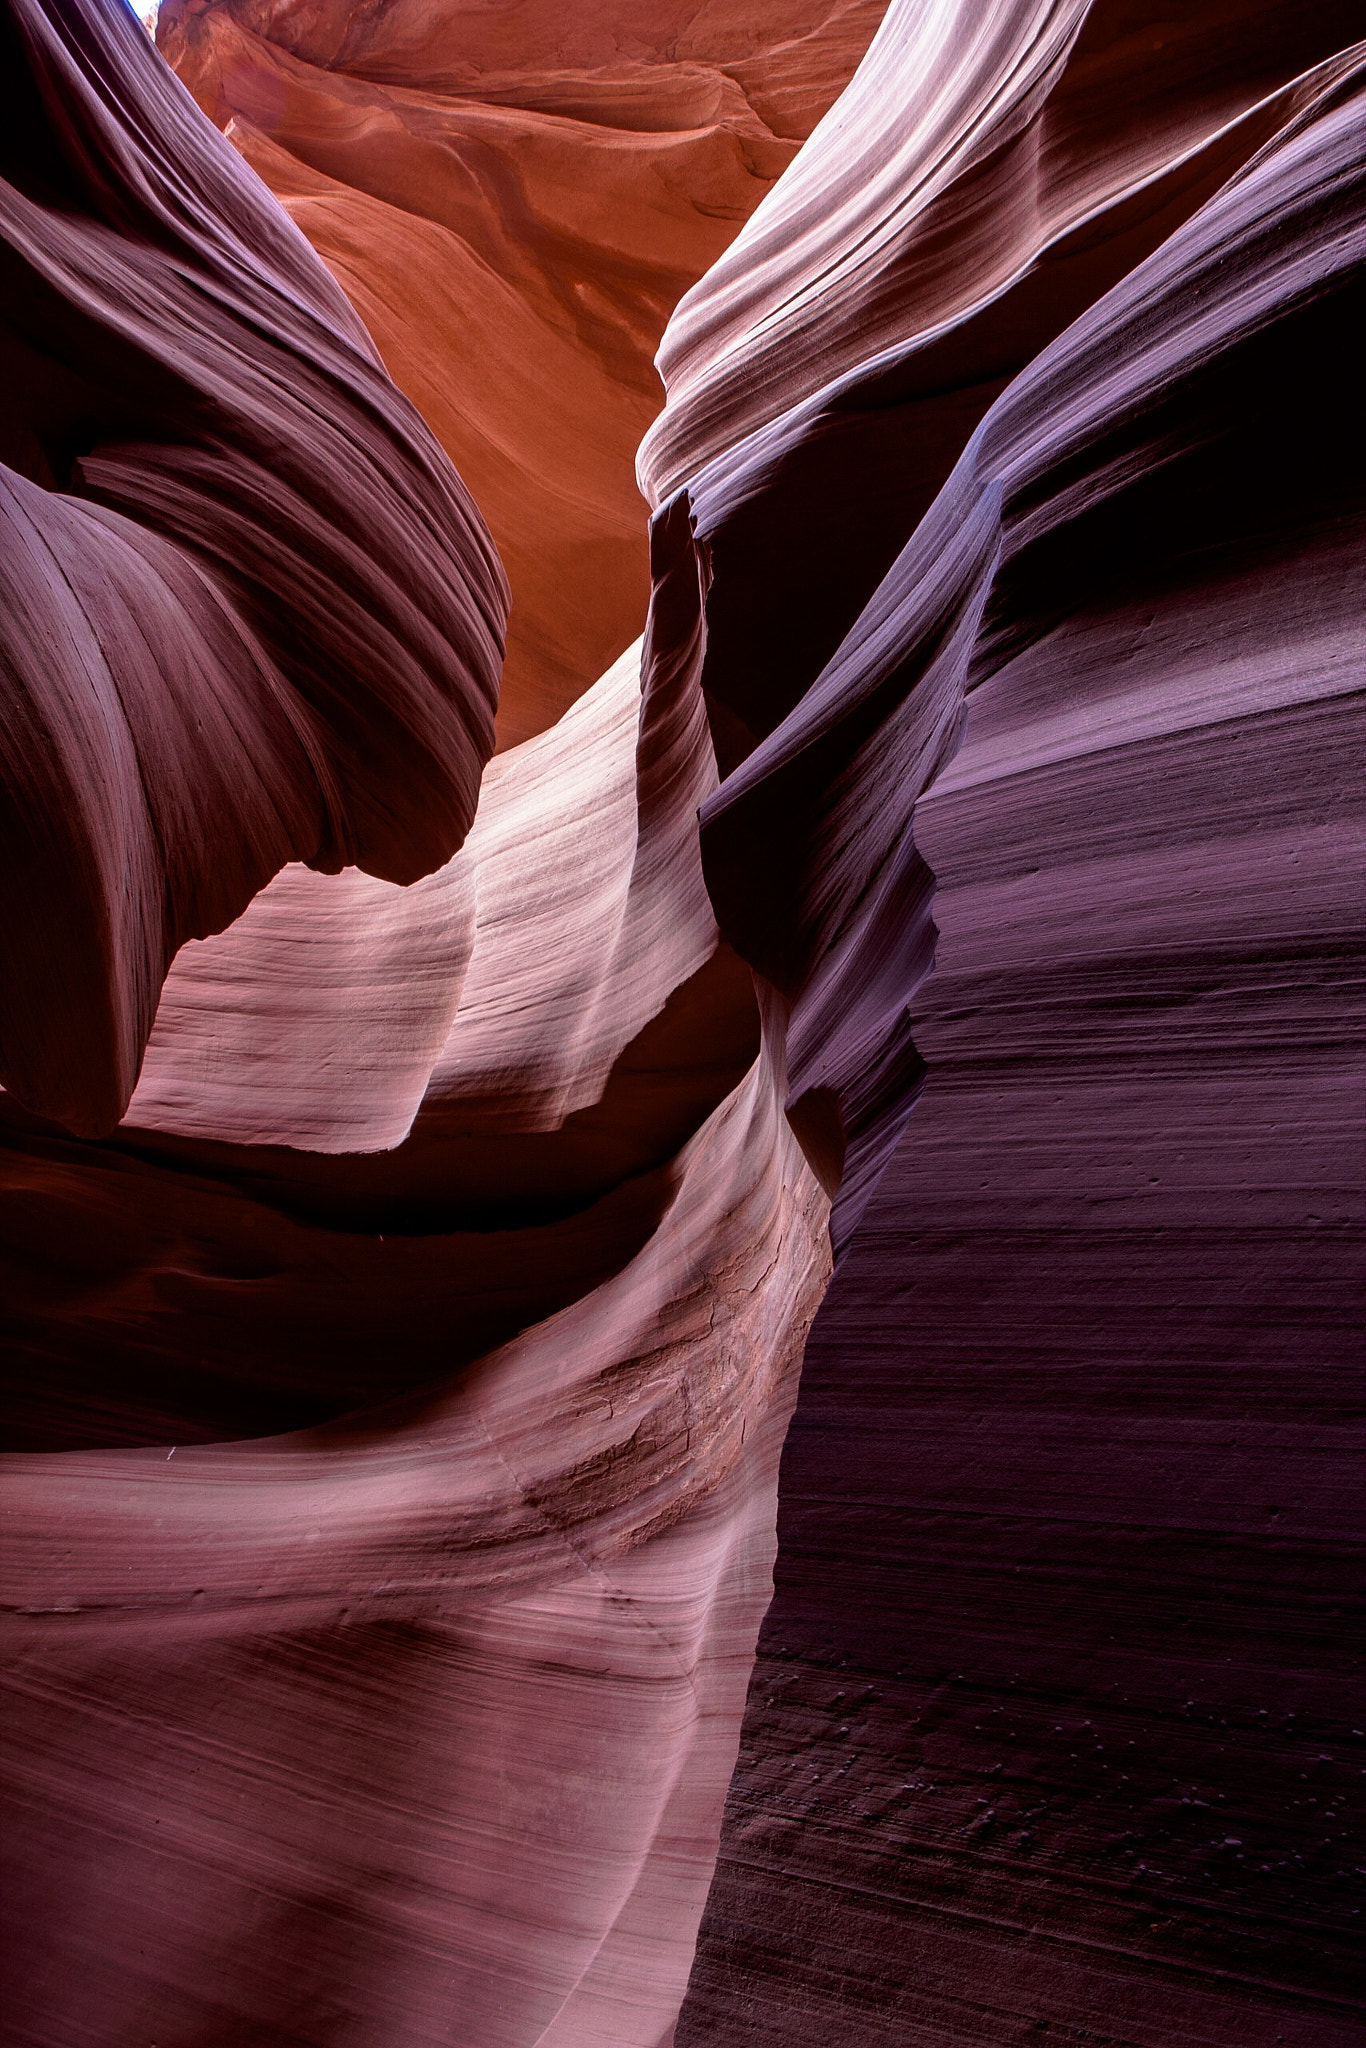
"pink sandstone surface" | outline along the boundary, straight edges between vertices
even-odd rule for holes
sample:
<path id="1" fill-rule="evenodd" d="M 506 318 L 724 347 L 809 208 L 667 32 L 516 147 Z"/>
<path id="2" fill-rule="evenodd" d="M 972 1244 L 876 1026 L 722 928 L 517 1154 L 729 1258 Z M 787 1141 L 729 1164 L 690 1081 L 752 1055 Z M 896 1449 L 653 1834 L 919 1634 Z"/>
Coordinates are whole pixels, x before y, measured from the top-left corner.
<path id="1" fill-rule="evenodd" d="M 1344 2048 L 1361 2036 L 1353 1979 L 1354 1672 L 1350 1373 L 1361 1325 L 1361 455 L 1352 334 L 1359 325 L 1366 56 L 1349 6 L 1203 0 L 1169 20 L 1144 0 L 692 0 L 340 5 L 165 0 L 155 48 L 119 0 L 7 0 L 0 63 L 0 223 L 12 405 L 4 445 L 0 1204 L 6 2037 L 25 2048 L 419 2048 L 833 2048 L 1104 2040 L 1134 2048 Z"/>

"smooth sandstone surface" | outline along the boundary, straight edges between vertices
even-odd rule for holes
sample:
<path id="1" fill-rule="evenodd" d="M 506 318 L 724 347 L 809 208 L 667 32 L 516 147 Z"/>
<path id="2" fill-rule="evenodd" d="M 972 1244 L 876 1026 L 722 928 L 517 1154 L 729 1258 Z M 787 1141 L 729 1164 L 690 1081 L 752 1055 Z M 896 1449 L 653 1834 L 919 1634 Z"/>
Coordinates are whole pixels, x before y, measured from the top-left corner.
<path id="1" fill-rule="evenodd" d="M 849 421 L 865 406 L 896 459 L 959 400 L 911 373 L 933 337 L 851 371 L 821 294 L 753 316 L 746 387 L 762 423 L 687 479 L 658 522 L 698 558 L 704 683 L 728 777 L 703 811 L 704 868 L 723 931 L 783 998 L 765 1005 L 765 1036 L 784 1047 L 791 1119 L 833 1197 L 838 1272 L 813 1329 L 781 1477 L 777 1576 L 679 2043 L 998 2043 L 1036 2038 L 1344 2045 L 1360 2037 L 1353 1910 L 1360 1823 L 1360 1606 L 1349 1582 L 1362 1531 L 1352 1452 L 1362 1305 L 1361 1049 L 1362 507 L 1351 362 L 1361 297 L 1363 53 L 1309 50 L 1321 60 L 1216 135 L 1222 190 L 1186 186 L 1188 217 L 995 396 L 917 525 L 919 479 L 886 494 Z M 730 626 L 808 603 L 803 557 L 783 549 L 827 481 L 897 553 L 861 609 L 856 542 L 821 528 L 835 583 L 815 598 L 843 635 L 818 675 L 745 663 Z M 752 225 L 754 268 L 737 248 L 678 316 L 679 384 L 641 466 L 706 430 L 726 366 L 690 373 L 687 347 L 768 288 L 758 252 L 800 170 Z M 929 10 L 892 11 L 849 101 L 895 107 L 897 68 Z M 765 364 L 797 397 L 770 426 Z M 1224 73 L 1266 55 L 1253 23 Z M 1335 26 L 1297 11 L 1296 37 Z M 1093 8 L 1072 51 L 1107 25 Z M 956 332 L 971 365 L 973 314 Z"/>
<path id="2" fill-rule="evenodd" d="M 551 659 L 533 733 L 487 769 L 507 585 L 462 481 L 377 362 L 367 330 L 242 160 L 279 161 L 278 139 L 216 136 L 122 12 L 85 7 L 10 16 L 18 148 L 6 202 L 31 269 L 74 240 L 86 268 L 64 279 L 71 316 L 33 285 L 12 347 L 34 414 L 7 488 L 42 542 L 10 553 L 13 729 L 5 766 L 14 837 L 81 827 L 99 865 L 22 873 L 12 1031 L 47 1060 L 43 1089 L 13 1059 L 0 1103 L 4 1300 L 5 2024 L 16 2040 L 661 2042 L 686 1988 L 772 1557 L 776 1464 L 803 1340 L 829 1269 L 825 1199 L 782 1116 L 748 971 L 720 940 L 702 879 L 695 816 L 717 773 L 691 661 L 641 658 L 642 583 L 620 660 L 562 690 Z M 651 241 L 627 199 L 662 158 L 703 238 L 696 275 L 734 225 L 713 216 L 715 135 L 603 149 L 593 202 L 618 240 Z M 114 393 L 93 410 L 69 338 L 132 310 L 168 374 L 153 437 L 122 457 L 136 379 L 106 338 L 86 348 Z M 519 386 L 497 466 L 505 493 L 555 436 L 554 352 L 532 319 L 515 340 Z M 39 942 L 103 917 L 144 949 L 104 941 L 105 1013 Z M 176 921 L 156 923 L 161 874 L 119 896 L 140 801 L 153 850 L 201 891 Z M 568 193 L 561 130 L 596 162 L 579 113 L 520 124 L 535 181 Z M 488 355 L 500 305 L 530 303 L 527 260 L 483 248 L 478 353 Z M 95 732 L 56 793 L 33 780 L 100 675 Z M 824 46 L 813 69 L 779 53 L 772 88 L 790 112 L 843 81 Z M 697 82 L 671 55 L 612 97 L 637 119 Z M 454 392 L 475 349 L 427 331 L 432 373 Z M 95 196 L 76 208 L 48 160 L 79 145 Z M 384 212 L 349 206 L 368 263 L 394 254 Z M 564 600 L 600 580 L 591 548 L 551 566 Z M 613 390 L 590 392 L 579 439 L 612 436 Z M 684 280 L 664 276 L 641 364 Z M 459 267 L 424 245 L 425 272 L 459 293 Z M 604 473 L 626 495 L 637 428 Z M 51 613 L 77 651 L 53 671 Z M 119 458 L 121 525 L 103 512 Z M 594 247 L 609 297 L 621 269 Z"/>
<path id="3" fill-rule="evenodd" d="M 16 2043 L 508 2048 L 993 2048 L 1045 2038 L 1149 2048 L 1344 2048 L 1361 2035 L 1352 1972 L 1362 1739 L 1351 1422 L 1361 1321 L 1361 459 L 1356 383 L 1366 62 L 1347 6 L 1204 0 L 1169 18 L 1143 0 L 783 0 L 385 5 L 166 0 L 158 36 L 199 109 L 114 0 L 8 0 L 0 59 L 10 412 L 0 801 L 11 852 L 0 1075 L 0 1681 L 6 1693 L 4 2013 Z"/>
<path id="4" fill-rule="evenodd" d="M 185 940 L 222 928 L 290 858 L 409 882 L 447 859 L 468 830 L 489 749 L 506 598 L 502 574 L 475 506 L 421 420 L 381 371 L 361 325 L 307 245 L 194 111 L 120 9 L 52 16 L 35 3 L 7 14 L 3 63 L 5 348 L 18 396 L 7 412 L 4 476 L 5 864 L 0 1079 L 30 1107 L 90 1136 L 113 1128 L 130 1097 L 170 959 Z"/>
<path id="5" fill-rule="evenodd" d="M 328 8 L 238 0 L 166 0 L 157 38 L 182 78 L 307 233 L 361 314 L 390 372 L 432 425 L 488 519 L 513 589 L 499 716 L 500 744 L 509 746 L 546 728 L 638 636 L 650 588 L 643 516 L 631 471 L 636 447 L 663 400 L 652 360 L 674 303 L 720 255 L 852 73 L 882 15 L 886 0 L 765 0 L 764 6 L 565 6 Z"/>
<path id="6" fill-rule="evenodd" d="M 179 2039 L 650 2042 L 666 2038 L 686 1981 L 772 1555 L 772 1484 L 802 1340 L 827 1270 L 821 1195 L 781 1131 L 767 1074 L 758 1066 L 679 1158 L 664 1227 L 618 1276 L 452 1382 L 324 1431 L 258 1442 L 10 1460 L 6 1476 L 7 1894 L 12 1903 L 7 2012 L 18 2039 L 103 2042 L 156 2027 Z"/>

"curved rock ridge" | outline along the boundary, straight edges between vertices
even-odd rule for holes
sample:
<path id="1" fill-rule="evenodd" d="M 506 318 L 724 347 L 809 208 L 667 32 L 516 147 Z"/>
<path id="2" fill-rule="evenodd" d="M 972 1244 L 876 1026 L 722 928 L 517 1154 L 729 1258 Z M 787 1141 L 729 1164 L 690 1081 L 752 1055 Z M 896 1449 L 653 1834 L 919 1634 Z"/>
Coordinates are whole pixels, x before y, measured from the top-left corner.
<path id="1" fill-rule="evenodd" d="M 425 1132 L 557 1131 L 570 1114 L 600 1101 L 614 1062 L 680 985 L 704 967 L 716 950 L 716 928 L 702 882 L 693 817 L 717 780 L 704 715 L 695 699 L 665 706 L 657 692 L 641 721 L 639 642 L 549 732 L 491 763 L 467 845 L 440 871 L 408 889 L 374 881 L 356 870 L 323 877 L 297 866 L 283 871 L 224 934 L 184 948 L 169 974 L 147 1058 L 123 1128 L 340 1155 L 386 1151 L 403 1144 L 421 1111 Z M 651 799 L 650 783 L 668 791 L 667 807 Z"/>
<path id="2" fill-rule="evenodd" d="M 6 690 L 3 827 L 7 868 L 0 1073 L 27 1105 L 87 1135 L 112 1128 L 131 1094 L 166 969 L 182 941 L 223 927 L 289 859 L 407 882 L 447 860 L 468 829 L 492 729 L 505 602 L 503 577 L 477 511 L 421 420 L 380 371 L 365 333 L 324 269 L 227 147 L 208 130 L 121 9 L 54 13 L 17 0 L 4 27 L 6 345 L 19 393 L 6 430 L 2 563 Z"/>
<path id="3" fill-rule="evenodd" d="M 96 2040 L 140 2029 L 326 2043 L 358 2024 L 378 2039 L 656 2043 L 670 2028 L 686 1983 L 771 1562 L 775 1472 L 803 1338 L 828 1274 L 827 1206 L 780 1115 L 781 1089 L 753 1053 L 751 977 L 725 961 L 700 876 L 695 807 L 716 781 L 705 715 L 687 675 L 658 665 L 643 703 L 635 649 L 555 729 L 491 763 L 475 829 L 450 867 L 408 889 L 289 867 L 228 931 L 179 955 L 131 1117 L 110 1142 L 79 1144 L 4 1104 L 10 1443 L 48 1452 L 5 1459 L 8 1937 L 6 2011 L 17 2040 Z M 406 1118 L 426 1087 L 409 1139 L 369 1159 L 347 1150 Z"/>
<path id="4" fill-rule="evenodd" d="M 1360 297 L 1366 49 L 1330 0 L 950 4 L 881 0 L 499 0 L 166 0 L 159 37 L 200 111 L 113 0 L 11 0 L 0 77 L 16 411 L 6 450 L 7 775 L 16 863 L 15 1090 L 0 1094 L 0 1244 L 5 2017 L 18 2048 L 149 2040 L 301 2048 L 727 2048 L 991 2048 L 1044 2035 L 1142 2048 L 1348 2048 L 1354 1771 L 1347 1376 L 1361 1325 L 1360 902 L 1362 461 L 1350 438 Z M 513 605 L 496 759 L 492 715 L 507 590 L 476 499 L 509 566 Z"/>
<path id="5" fill-rule="evenodd" d="M 503 746 L 545 729 L 638 636 L 650 585 L 633 454 L 662 397 L 651 361 L 672 305 L 721 253 L 858 63 L 886 0 L 772 0 L 761 9 L 680 4 L 636 10 L 549 7 L 352 10 L 168 0 L 159 17 L 158 41 L 203 106 L 280 197 L 359 308 L 393 376 L 419 405 L 475 493 L 507 565 L 514 595 L 499 721 Z"/>
<path id="6" fill-rule="evenodd" d="M 547 733 L 492 762 L 470 839 L 444 870 L 405 890 L 349 870 L 335 877 L 286 868 L 224 934 L 184 948 L 170 972 L 139 1088 L 113 1142 L 81 1153 L 10 1114 L 7 1177 L 23 1263 L 7 1289 L 6 1430 L 11 1446 L 58 1449 L 84 1442 L 182 1442 L 269 1432 L 437 1378 L 593 1285 L 640 1249 L 669 1201 L 671 1157 L 753 1063 L 758 1027 L 749 975 L 719 943 L 701 875 L 695 812 L 717 779 L 703 708 L 686 675 L 657 681 L 642 704 L 637 647 Z M 400 1335 L 392 1334 L 394 1296 L 406 1303 Z"/>
<path id="7" fill-rule="evenodd" d="M 766 980 L 765 1039 L 784 1053 L 790 1119 L 831 1194 L 840 1269 L 814 1326 L 780 1484 L 779 1561 L 680 2043 L 1014 2041 L 1042 2028 L 1135 2044 L 1352 2041 L 1353 1683 L 1359 1644 L 1341 1622 L 1359 1515 L 1349 1442 L 1362 1314 L 1360 901 L 1353 877 L 1362 819 L 1362 470 L 1349 431 L 1361 294 L 1366 48 L 1353 46 L 1278 86 L 1219 136 L 1233 175 L 1005 386 L 814 682 L 779 660 L 757 679 L 712 638 L 764 582 L 767 611 L 806 603 L 806 560 L 783 549 L 827 475 L 895 540 L 909 499 L 858 467 L 841 416 L 866 403 L 892 449 L 912 445 L 924 391 L 871 364 L 688 479 L 655 519 L 676 590 L 695 558 L 694 655 L 732 771 L 703 810 L 703 867 L 723 931 Z M 662 425 L 653 448 L 681 447 L 702 412 L 705 372 Z M 818 376 L 797 314 L 787 336 L 795 385 Z M 891 14 L 862 84 L 897 45 Z"/>
<path id="8" fill-rule="evenodd" d="M 10 1825 L 3 1854 L 31 1881 L 10 1886 L 15 1930 L 49 1967 L 18 1970 L 7 2008 L 16 2039 L 39 2040 L 58 2017 L 66 2039 L 97 2041 L 143 2025 L 226 2038 L 332 2041 L 357 2024 L 374 2039 L 654 2043 L 673 2023 L 691 1958 L 772 1550 L 772 1487 L 801 1345 L 827 1272 L 823 1199 L 781 1126 L 768 1073 L 758 1065 L 681 1154 L 663 1226 L 616 1278 L 431 1393 L 317 1433 L 250 1444 L 8 1460 L 7 1610 Z M 89 1888 L 53 1915 L 31 1873 L 49 1868 L 54 1828 Z"/>
<path id="9" fill-rule="evenodd" d="M 1351 490 L 1309 430 L 1327 431 L 1328 413 L 1306 397 L 1290 420 L 1268 411 L 1263 383 L 1271 368 L 1287 378 L 1300 340 L 1298 295 L 1345 292 L 1352 268 L 1350 158 L 1327 170 L 1284 139 L 1273 161 L 1301 177 L 1284 198 L 1262 150 L 1208 207 L 1034 361 L 988 413 L 939 497 L 800 708 L 738 767 L 704 813 L 703 848 L 709 888 L 729 938 L 796 1007 L 788 1033 L 789 1081 L 798 1118 L 808 1088 L 817 1114 L 836 1103 L 841 1191 L 835 1234 L 842 1240 L 893 1140 L 918 1068 L 909 1040 L 904 998 L 930 964 L 929 875 L 913 846 L 912 807 L 959 747 L 964 704 L 1002 648 L 1062 633 L 1051 621 L 1120 584 L 1119 537 L 1131 562 L 1218 548 L 1253 560 L 1274 543 L 1303 561 L 1293 572 L 1325 587 L 1305 611 L 1346 661 L 1359 589 L 1347 572 L 1352 538 L 1316 539 L 1319 524 L 1348 516 Z M 1356 90 L 1361 58 L 1351 52 L 1316 69 L 1279 96 L 1289 139 L 1313 120 L 1344 149 L 1352 116 L 1333 111 Z M 1331 389 L 1345 315 L 1324 313 L 1323 387 Z M 1284 304 L 1283 362 L 1262 333 Z M 854 800 L 861 806 L 856 840 L 843 816 Z M 1070 548 L 1071 581 L 1055 565 Z M 1197 454 L 1216 441 L 1222 461 Z"/>
<path id="10" fill-rule="evenodd" d="M 690 662 L 632 648 L 553 727 L 490 764 L 469 838 L 414 880 L 286 841 L 241 914 L 196 926 L 171 964 L 139 1084 L 116 1132 L 93 1143 L 0 1096 L 8 1584 L 5 1591 L 7 2024 L 19 2041 L 173 2037 L 653 2045 L 668 2036 L 686 1983 L 771 1562 L 776 1464 L 802 1343 L 828 1272 L 827 1204 L 780 1115 L 781 1088 L 758 1050 L 752 977 L 719 939 L 702 879 L 695 813 L 717 782 L 709 728 Z M 258 631 L 261 664 L 312 657 L 317 604 L 362 648 L 371 629 L 327 582 L 326 534 L 300 533 L 291 569 L 278 521 L 299 604 Z M 317 266 L 159 72 L 169 116 L 155 130 L 171 170 L 203 148 L 301 266 L 297 319 L 316 319 Z M 119 107 L 134 106 L 151 53 L 83 5 L 71 19 L 105 48 Z M 177 532 L 164 554 L 192 567 L 233 633 L 247 614 L 228 561 L 200 563 Z M 323 413 L 316 363 L 294 374 L 242 339 L 232 374 L 277 379 Z M 394 401 L 355 319 L 321 279 L 380 420 Z M 344 478 L 385 562 L 372 490 L 387 458 L 370 444 Z M 132 233 L 109 240 L 132 301 L 156 263 Z M 169 630 L 163 593 L 139 586 L 129 607 L 142 634 Z M 185 307 L 152 301 L 145 323 L 173 353 Z M 242 271 L 276 288 L 246 224 L 239 234 Z M 209 762 L 234 788 L 242 767 L 210 731 Z M 196 687 L 210 688 L 203 627 L 186 661 Z M 413 520 L 438 522 L 418 483 L 402 483 Z M 68 505 L 55 474 L 29 480 L 34 497 Z M 378 753 L 372 790 L 399 811 Z M 15 91 L 34 138 L 42 110 Z"/>
<path id="11" fill-rule="evenodd" d="M 1136 259 L 1098 257 L 1096 247 L 1168 205 L 1185 184 L 1210 184 L 1199 156 L 1264 96 L 1353 41 L 1354 10 L 1333 0 L 1292 10 L 1274 0 L 1201 0 L 1170 22 L 1120 0 L 1035 0 L 970 16 L 956 0 L 893 5 L 853 80 L 787 176 L 672 317 L 659 360 L 670 403 L 639 455 L 642 489 L 655 505 L 752 430 L 885 351 L 922 350 L 953 330 L 951 364 L 959 388 L 980 344 L 968 324 L 994 310 L 990 336 L 999 365 L 1041 346 L 1037 332 L 1001 315 L 1000 300 L 1046 264 L 1060 328 L 1096 296 L 1101 265 L 1120 276 Z M 1058 270 L 1090 254 L 1089 290 Z M 1225 150 L 1215 187 L 1257 142 Z M 1156 220 L 1148 247 L 1171 230 Z"/>
<path id="12" fill-rule="evenodd" d="M 685 484 L 694 532 L 710 566 L 704 677 L 725 766 L 731 766 L 785 717 L 826 664 L 952 469 L 971 433 L 1014 374 L 1177 228 L 1274 134 L 1291 110 L 1296 77 L 1352 40 L 1356 18 L 1339 4 L 1245 7 L 1209 0 L 1170 23 L 1120 5 L 988 9 L 967 33 L 961 8 L 949 5 L 893 7 L 849 91 L 726 256 L 681 306 L 659 356 L 670 402 L 639 453 L 641 487 L 656 506 Z"/>

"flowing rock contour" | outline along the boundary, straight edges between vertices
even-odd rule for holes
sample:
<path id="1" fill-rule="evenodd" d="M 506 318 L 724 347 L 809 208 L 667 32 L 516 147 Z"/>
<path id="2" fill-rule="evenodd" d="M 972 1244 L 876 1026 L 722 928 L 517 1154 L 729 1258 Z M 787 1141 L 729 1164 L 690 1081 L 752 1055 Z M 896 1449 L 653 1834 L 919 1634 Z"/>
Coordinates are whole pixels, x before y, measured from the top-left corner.
<path id="1" fill-rule="evenodd" d="M 511 579 L 513 606 L 498 718 L 503 746 L 543 730 L 638 637 L 650 590 L 645 525 L 631 470 L 637 445 L 663 399 L 652 359 L 674 303 L 721 254 L 849 78 L 884 12 L 886 0 L 735 0 L 702 8 L 695 0 L 597 0 L 593 5 L 527 0 L 515 7 L 472 8 L 457 0 L 404 0 L 377 10 L 266 0 L 164 0 L 157 37 L 179 74 L 308 235 L 363 316 L 391 373 L 432 425 L 484 511 Z"/>
<path id="2" fill-rule="evenodd" d="M 168 965 L 183 942 L 223 928 L 290 859 L 410 882 L 449 858 L 469 829 L 491 733 L 507 594 L 479 514 L 421 420 L 384 375 L 356 315 L 297 234 L 226 148 L 211 146 L 192 108 L 118 8 L 52 11 L 18 1 L 5 17 L 0 89 L 5 138 L 0 204 L 9 376 L 0 510 L 6 705 L 0 833 L 7 883 L 0 927 L 0 1082 L 32 1109 L 88 1136 L 113 1129 L 130 1099 Z"/>
<path id="3" fill-rule="evenodd" d="M 1343 2043 L 1360 2038 L 1350 1965 L 1356 1808 L 1350 1560 L 1361 1533 L 1349 1438 L 1362 1303 L 1360 956 L 1362 492 L 1352 364 L 1360 312 L 1366 59 L 1341 8 L 1188 9 L 1179 25 L 1101 5 L 1004 9 L 894 8 L 839 112 L 676 318 L 661 353 L 671 397 L 640 459 L 676 585 L 692 558 L 703 683 L 727 780 L 703 810 L 704 868 L 723 931 L 770 985 L 765 1038 L 784 1055 L 790 1117 L 831 1196 L 839 1271 L 814 1327 L 780 1485 L 779 1564 L 680 2044 L 1016 2042 L 1041 2034 L 1132 2043 Z"/>
<path id="4" fill-rule="evenodd" d="M 1359 903 L 1361 499 L 1351 345 L 1360 314 L 1365 56 L 1345 5 L 1014 0 L 867 0 L 330 5 L 167 0 L 159 36 L 200 110 L 115 0 L 7 0 L 0 169 L 16 408 L 8 440 L 3 815 L 13 849 L 0 1093 L 6 2022 L 20 2048 L 131 2042 L 555 2048 L 1109 2041 L 1135 2048 L 1343 2048 L 1359 2035 L 1349 1973 L 1352 1726 L 1346 1370 L 1361 1311 Z"/>
<path id="5" fill-rule="evenodd" d="M 710 732 L 689 664 L 651 654 L 642 698 L 641 600 L 601 678 L 544 667 L 538 732 L 487 768 L 507 586 L 472 501 L 319 260 L 114 1 L 24 5 L 7 13 L 5 221 L 16 289 L 9 345 L 26 398 L 5 487 L 38 539 L 8 554 L 6 819 L 25 889 L 11 898 L 0 1179 L 4 1298 L 5 2023 L 15 2041 L 658 2043 L 672 2029 L 690 1966 L 771 1565 L 777 1460 L 802 1344 L 829 1268 L 825 1199 L 782 1117 L 748 971 L 720 940 L 702 879 L 695 814 L 717 782 Z M 737 49 L 792 122 L 839 87 L 830 46 L 802 55 L 794 10 Z M 710 129 L 661 146 L 704 238 L 695 276 L 766 184 L 751 173 L 711 215 L 714 158 L 737 148 Z M 522 126 L 615 166 L 593 202 L 634 233 L 632 133 L 560 115 Z M 655 95 L 745 91 L 666 57 L 617 93 L 647 117 Z M 543 415 L 528 384 L 502 455 L 525 474 L 563 392 L 549 375 Z M 455 389 L 467 360 L 417 306 L 411 327 Z M 611 391 L 584 408 L 580 433 L 620 434 Z M 560 577 L 567 607 L 596 580 L 591 550 Z M 517 374 L 555 355 L 536 333 L 517 344 Z M 508 290 L 533 304 L 524 260 L 503 251 Z M 634 427 L 611 488 L 630 497 Z"/>

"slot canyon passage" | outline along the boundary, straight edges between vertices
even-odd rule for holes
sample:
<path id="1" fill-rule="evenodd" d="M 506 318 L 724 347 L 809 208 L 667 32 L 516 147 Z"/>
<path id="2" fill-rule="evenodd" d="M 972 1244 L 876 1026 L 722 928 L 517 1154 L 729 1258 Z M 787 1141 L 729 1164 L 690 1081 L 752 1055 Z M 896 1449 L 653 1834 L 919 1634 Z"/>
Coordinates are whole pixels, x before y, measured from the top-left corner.
<path id="1" fill-rule="evenodd" d="M 1363 317 L 1366 22 L 1335 0 L 163 0 L 154 38 L 120 0 L 3 0 L 0 33 L 0 688 L 0 1247 L 6 2048 L 1360 2048 L 1363 1891 L 1359 1425 L 1362 1307 Z"/>

